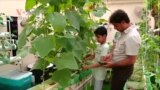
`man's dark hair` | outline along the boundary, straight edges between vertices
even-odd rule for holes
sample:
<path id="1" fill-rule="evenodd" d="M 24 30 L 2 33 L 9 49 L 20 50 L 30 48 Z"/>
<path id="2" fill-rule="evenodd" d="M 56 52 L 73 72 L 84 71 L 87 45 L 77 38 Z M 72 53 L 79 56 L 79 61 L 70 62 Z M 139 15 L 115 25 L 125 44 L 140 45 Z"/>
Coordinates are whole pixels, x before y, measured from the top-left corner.
<path id="1" fill-rule="evenodd" d="M 96 30 L 95 28 L 94 34 L 97 35 L 103 35 L 101 36 L 106 35 L 107 37 L 107 29 L 103 26 L 98 27 Z"/>
<path id="2" fill-rule="evenodd" d="M 130 23 L 130 20 L 127 14 L 124 10 L 119 9 L 117 10 L 110 16 L 109 21 L 111 23 L 121 23 L 123 21 L 127 22 L 125 23 Z"/>

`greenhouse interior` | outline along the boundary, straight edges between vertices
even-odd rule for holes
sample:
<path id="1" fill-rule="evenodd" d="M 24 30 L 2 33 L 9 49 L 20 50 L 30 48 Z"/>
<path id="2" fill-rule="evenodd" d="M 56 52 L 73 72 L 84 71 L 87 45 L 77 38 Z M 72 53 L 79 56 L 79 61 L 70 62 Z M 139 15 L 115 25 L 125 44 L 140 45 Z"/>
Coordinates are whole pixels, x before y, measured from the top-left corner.
<path id="1" fill-rule="evenodd" d="M 160 90 L 160 0 L 0 0 L 0 90 Z"/>

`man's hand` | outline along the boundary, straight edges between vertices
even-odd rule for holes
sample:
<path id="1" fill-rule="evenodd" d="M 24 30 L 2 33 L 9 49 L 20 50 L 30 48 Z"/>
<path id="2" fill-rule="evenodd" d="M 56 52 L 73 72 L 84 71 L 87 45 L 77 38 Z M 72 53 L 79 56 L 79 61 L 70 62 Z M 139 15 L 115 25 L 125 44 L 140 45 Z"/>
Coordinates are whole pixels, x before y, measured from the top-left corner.
<path id="1" fill-rule="evenodd" d="M 107 62 L 111 61 L 112 57 L 112 54 L 107 54 L 107 55 L 103 57 L 103 62 L 107 63 Z"/>
<path id="2" fill-rule="evenodd" d="M 134 55 L 136 56 L 129 56 L 125 59 L 118 61 L 114 62 L 112 61 L 106 62 L 106 65 L 103 65 L 108 68 L 116 67 L 120 67 L 132 65 L 136 62 L 136 57 L 138 56 Z"/>

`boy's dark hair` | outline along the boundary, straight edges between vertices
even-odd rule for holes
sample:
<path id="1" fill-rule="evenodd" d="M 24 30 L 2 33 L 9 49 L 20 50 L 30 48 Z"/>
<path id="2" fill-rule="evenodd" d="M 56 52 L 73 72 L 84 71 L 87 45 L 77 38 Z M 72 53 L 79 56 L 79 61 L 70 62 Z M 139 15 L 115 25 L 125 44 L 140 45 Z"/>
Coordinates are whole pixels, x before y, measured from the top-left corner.
<path id="1" fill-rule="evenodd" d="M 98 27 L 96 30 L 95 28 L 94 34 L 97 35 L 103 35 L 101 36 L 106 35 L 107 37 L 107 29 L 103 26 Z"/>
<path id="2" fill-rule="evenodd" d="M 110 16 L 109 21 L 111 23 L 121 23 L 123 21 L 127 22 L 125 23 L 130 23 L 130 20 L 127 14 L 124 10 L 119 9 L 117 10 Z"/>

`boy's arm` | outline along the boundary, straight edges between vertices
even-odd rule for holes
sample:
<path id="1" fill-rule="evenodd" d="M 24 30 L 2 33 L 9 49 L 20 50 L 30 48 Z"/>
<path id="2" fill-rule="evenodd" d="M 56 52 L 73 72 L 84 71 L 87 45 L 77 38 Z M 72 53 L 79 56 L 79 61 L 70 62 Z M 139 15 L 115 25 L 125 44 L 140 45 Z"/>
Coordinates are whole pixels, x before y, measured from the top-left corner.
<path id="1" fill-rule="evenodd" d="M 95 53 L 93 54 L 89 54 L 85 56 L 84 60 L 91 60 L 95 58 Z"/>
<path id="2" fill-rule="evenodd" d="M 82 70 L 86 70 L 89 69 L 94 68 L 102 66 L 98 63 L 93 63 L 95 64 L 88 65 L 81 67 L 84 69 Z"/>
<path id="3" fill-rule="evenodd" d="M 101 60 L 93 64 L 84 66 L 82 67 L 83 69 L 84 70 L 92 68 L 95 68 L 100 67 L 106 64 L 107 63 L 103 62 L 103 60 L 104 56 L 101 56 Z"/>

